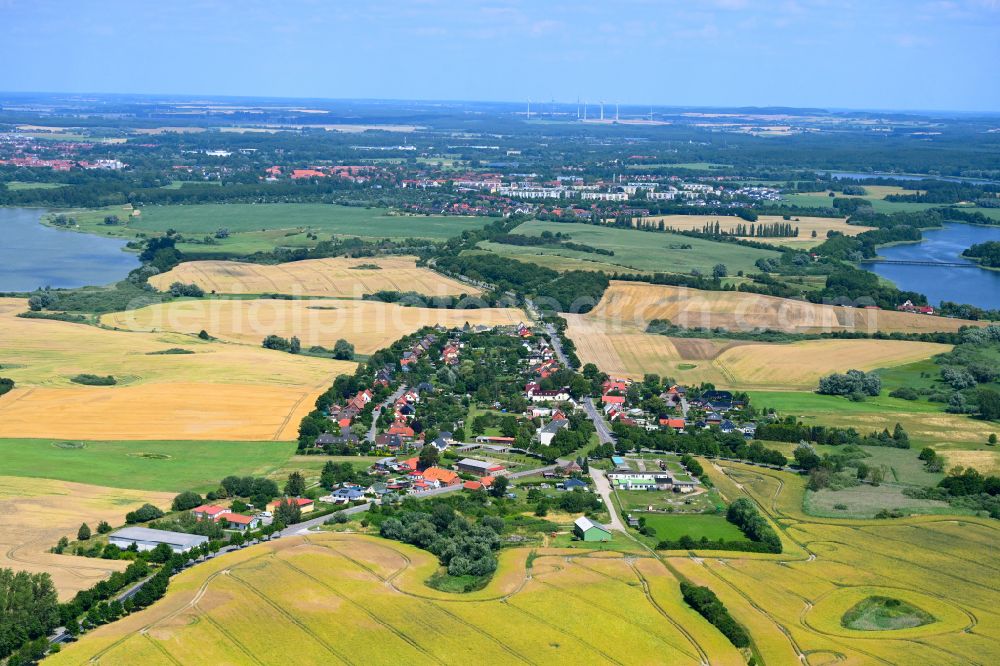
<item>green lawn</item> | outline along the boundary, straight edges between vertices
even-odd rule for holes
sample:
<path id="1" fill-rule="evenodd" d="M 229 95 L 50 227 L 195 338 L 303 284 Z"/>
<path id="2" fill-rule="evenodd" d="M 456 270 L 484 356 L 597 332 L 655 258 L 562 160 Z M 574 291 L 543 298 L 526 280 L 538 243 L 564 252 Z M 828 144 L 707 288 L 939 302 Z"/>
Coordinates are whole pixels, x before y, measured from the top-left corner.
<path id="1" fill-rule="evenodd" d="M 669 233 L 644 231 L 586 224 L 530 221 L 517 227 L 513 233 L 536 236 L 545 231 L 569 234 L 574 242 L 614 251 L 613 257 L 555 247 L 525 247 L 490 243 L 489 249 L 501 254 L 527 260 L 538 254 L 555 255 L 589 262 L 597 269 L 632 270 L 689 273 L 693 268 L 711 276 L 713 267 L 719 263 L 725 264 L 731 273 L 756 270 L 753 263 L 760 258 L 779 258 L 779 252 L 750 248 L 730 243 L 716 242 Z M 684 245 L 690 245 L 691 249 L 679 249 Z"/>
<path id="2" fill-rule="evenodd" d="M 11 181 L 6 183 L 6 186 L 9 191 L 15 191 L 41 189 L 55 189 L 67 186 L 61 183 L 33 182 Z"/>
<path id="3" fill-rule="evenodd" d="M 319 236 L 320 241 L 335 235 L 368 238 L 424 238 L 432 240 L 443 240 L 459 235 L 463 230 L 481 228 L 486 222 L 485 218 L 390 215 L 387 209 L 372 209 L 323 204 L 206 204 L 198 205 L 151 206 L 143 208 L 141 216 L 129 218 L 127 211 L 119 207 L 63 211 L 77 220 L 81 230 L 111 237 L 131 239 L 142 233 L 150 234 L 174 229 L 185 237 L 200 240 L 222 228 L 229 229 L 230 236 L 213 244 L 181 243 L 177 246 L 187 254 L 195 256 L 224 252 L 246 254 L 281 247 L 313 247 L 317 241 L 307 238 L 307 231 Z M 128 223 L 119 225 L 104 225 L 104 218 L 112 213 Z"/>
<path id="4" fill-rule="evenodd" d="M 295 451 L 295 444 L 287 442 L 175 441 L 89 441 L 85 442 L 47 439 L 0 439 L 0 475 L 46 478 L 112 487 L 160 491 L 211 490 L 227 475 L 265 475 L 284 466 Z"/>
<path id="5" fill-rule="evenodd" d="M 874 210 L 878 213 L 909 212 L 927 210 L 925 209 L 941 206 L 941 204 L 906 202 L 894 202 L 876 198 L 864 197 L 871 203 Z M 804 194 L 787 194 L 782 197 L 788 204 L 807 207 L 832 208 L 833 197 L 819 193 L 808 193 Z"/>
<path id="6" fill-rule="evenodd" d="M 667 515 L 661 514 L 643 514 L 646 520 L 646 525 L 655 529 L 655 540 L 676 540 L 685 535 L 689 536 L 696 540 L 700 540 L 703 536 L 711 540 L 746 540 L 745 535 L 733 524 L 720 514 Z"/>

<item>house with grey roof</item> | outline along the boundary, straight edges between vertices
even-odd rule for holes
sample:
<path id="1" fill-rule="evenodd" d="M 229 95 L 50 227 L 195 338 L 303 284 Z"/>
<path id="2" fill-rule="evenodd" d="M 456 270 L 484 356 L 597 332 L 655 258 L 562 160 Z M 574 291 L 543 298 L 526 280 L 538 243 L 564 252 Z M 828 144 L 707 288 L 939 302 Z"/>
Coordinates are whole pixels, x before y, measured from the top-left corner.
<path id="1" fill-rule="evenodd" d="M 108 538 L 109 543 L 123 550 L 127 549 L 134 545 L 141 551 L 147 551 L 152 550 L 161 544 L 167 544 L 175 553 L 184 553 L 208 541 L 208 537 L 197 535 L 140 527 L 127 527 L 111 533 Z"/>

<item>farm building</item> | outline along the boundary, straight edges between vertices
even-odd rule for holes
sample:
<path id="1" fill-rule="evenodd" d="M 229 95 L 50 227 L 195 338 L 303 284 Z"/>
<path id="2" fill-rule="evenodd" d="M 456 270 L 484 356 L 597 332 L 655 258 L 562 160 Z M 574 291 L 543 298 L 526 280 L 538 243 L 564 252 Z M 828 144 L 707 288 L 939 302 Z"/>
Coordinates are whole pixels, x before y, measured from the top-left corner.
<path id="1" fill-rule="evenodd" d="M 602 542 L 611 540 L 611 533 L 608 528 L 584 516 L 577 519 L 574 523 L 574 533 L 577 537 L 586 542 Z"/>
<path id="2" fill-rule="evenodd" d="M 504 472 L 504 467 L 498 464 L 469 458 L 465 458 L 457 462 L 457 467 L 459 471 L 466 472 L 480 476 L 488 476 Z"/>
<path id="3" fill-rule="evenodd" d="M 207 537 L 203 536 L 139 527 L 128 527 L 109 534 L 109 543 L 125 551 L 134 544 L 141 551 L 149 551 L 161 544 L 167 544 L 175 553 L 183 553 L 208 541 Z"/>

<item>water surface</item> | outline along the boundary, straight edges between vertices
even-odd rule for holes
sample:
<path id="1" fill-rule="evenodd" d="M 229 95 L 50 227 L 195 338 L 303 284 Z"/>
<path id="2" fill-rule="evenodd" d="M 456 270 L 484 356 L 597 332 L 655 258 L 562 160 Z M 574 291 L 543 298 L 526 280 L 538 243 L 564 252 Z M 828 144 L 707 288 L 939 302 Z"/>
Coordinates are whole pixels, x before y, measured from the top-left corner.
<path id="1" fill-rule="evenodd" d="M 942 301 L 971 304 L 979 307 L 994 309 L 1000 308 L 1000 271 L 983 269 L 960 254 L 971 245 L 988 241 L 1000 241 L 1000 226 L 990 227 L 954 223 L 944 225 L 941 229 L 923 230 L 923 242 L 879 248 L 879 256 L 887 260 L 895 260 L 961 263 L 969 267 L 906 265 L 895 265 L 876 262 L 865 262 L 864 267 L 894 282 L 899 289 L 924 293 L 935 306 Z"/>
<path id="2" fill-rule="evenodd" d="M 136 254 L 123 251 L 126 241 L 48 227 L 40 223 L 47 210 L 35 208 L 0 208 L 0 292 L 27 291 L 46 286 L 65 288 L 108 284 L 121 280 L 133 269 L 140 265 Z"/>

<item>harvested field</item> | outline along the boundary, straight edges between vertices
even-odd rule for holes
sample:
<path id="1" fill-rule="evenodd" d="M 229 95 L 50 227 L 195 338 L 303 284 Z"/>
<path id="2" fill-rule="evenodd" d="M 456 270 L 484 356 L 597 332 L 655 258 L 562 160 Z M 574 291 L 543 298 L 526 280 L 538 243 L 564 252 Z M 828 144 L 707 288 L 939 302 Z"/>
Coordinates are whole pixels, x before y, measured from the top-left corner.
<path id="1" fill-rule="evenodd" d="M 267 265 L 228 261 L 199 261 L 182 263 L 170 271 L 150 278 L 149 283 L 165 292 L 173 282 L 195 283 L 207 292 L 226 294 L 263 294 L 268 293 L 345 298 L 356 298 L 382 290 L 406 292 L 413 291 L 429 296 L 480 294 L 478 289 L 425 268 L 416 266 L 414 257 L 386 257 L 357 259 L 337 257 Z"/>
<path id="2" fill-rule="evenodd" d="M 315 399 L 331 384 L 334 374 L 313 386 L 290 387 L 206 382 L 191 383 L 175 382 L 116 387 L 44 388 L 15 388 L 0 401 L 0 437 L 22 438 L 41 437 L 107 440 L 265 440 L 286 441 L 295 439 L 299 422 L 314 407 Z"/>
<path id="3" fill-rule="evenodd" d="M 147 502 L 167 507 L 173 495 L 168 493 L 117 489 L 70 482 L 0 476 L 0 567 L 50 573 L 61 599 L 69 598 L 77 591 L 88 588 L 115 571 L 123 570 L 127 562 L 52 554 L 47 551 L 63 536 L 73 539 L 81 523 L 86 521 L 93 530 L 99 521 L 106 520 L 113 525 L 122 525 L 126 513 Z"/>
<path id="4" fill-rule="evenodd" d="M 635 329 L 621 328 L 616 332 L 589 315 L 564 315 L 569 323 L 567 334 L 574 342 L 583 363 L 593 363 L 609 374 L 639 379 L 646 373 L 656 373 L 689 384 L 712 382 L 718 386 L 743 390 L 760 389 L 812 390 L 821 376 L 853 368 L 867 370 L 907 363 L 950 350 L 949 345 L 891 340 L 811 340 L 789 343 L 762 343 L 716 339 L 674 338 L 639 332 Z"/>
<path id="5" fill-rule="evenodd" d="M 848 236 L 854 236 L 873 228 L 847 224 L 847 218 L 795 216 L 788 220 L 779 215 L 761 215 L 754 225 L 771 224 L 789 224 L 798 229 L 798 236 L 778 238 L 746 237 L 750 240 L 775 245 L 785 245 L 805 248 L 825 242 L 828 231 L 836 231 Z M 706 215 L 664 215 L 645 218 L 640 222 L 645 225 L 658 225 L 662 221 L 665 228 L 685 231 L 689 230 L 700 231 L 708 224 L 719 223 L 721 231 L 730 232 L 739 225 L 750 226 L 750 222 L 734 216 Z"/>
<path id="6" fill-rule="evenodd" d="M 286 660 L 292 650 L 297 660 L 332 663 L 467 663 L 480 659 L 487 648 L 490 663 L 592 663 L 612 660 L 620 663 L 739 664 L 745 661 L 706 621 L 682 603 L 674 577 L 655 559 L 638 566 L 618 555 L 564 557 L 560 551 L 539 550 L 528 578 L 525 562 L 526 549 L 501 558 L 501 570 L 486 589 L 471 594 L 451 595 L 428 589 L 421 581 L 437 567 L 434 556 L 411 547 L 360 535 L 328 533 L 280 540 L 232 553 L 182 573 L 172 583 L 165 599 L 148 609 L 90 633 L 51 658 L 53 664 L 80 663 L 97 658 L 103 663 L 131 663 L 164 649 L 183 663 L 244 663 L 248 650 L 264 663 Z M 592 635 L 595 620 L 607 632 L 622 639 L 616 649 Z M 238 620 L 249 616 L 267 624 L 266 639 L 257 624 Z"/>
<path id="7" fill-rule="evenodd" d="M 947 465 L 947 469 L 957 466 L 976 469 L 985 475 L 1000 475 L 1000 452 L 993 450 L 980 450 L 976 451 L 968 450 L 948 450 L 943 452 Z"/>
<path id="8" fill-rule="evenodd" d="M 22 299 L 0 299 L 0 359 L 5 367 L 3 374 L 16 381 L 16 388 L 0 400 L 0 437 L 59 437 L 93 439 L 293 439 L 298 420 L 310 409 L 316 396 L 329 385 L 337 374 L 354 371 L 355 363 L 285 354 L 248 346 L 204 341 L 195 337 L 171 333 L 132 333 L 52 320 L 17 318 L 16 313 L 27 309 Z M 79 373 L 113 375 L 119 384 L 109 387 L 80 386 L 69 379 Z M 156 353 L 177 348 L 194 353 Z"/>
<path id="9" fill-rule="evenodd" d="M 514 324 L 527 320 L 526 315 L 519 309 L 446 309 L 410 307 L 371 301 L 341 300 L 280 300 L 268 299 L 238 300 L 181 301 L 151 306 L 136 310 L 105 315 L 101 320 L 104 325 L 132 331 L 170 331 L 182 333 L 196 333 L 203 329 L 222 340 L 256 346 L 270 333 L 284 337 L 299 336 L 304 349 L 317 344 L 331 349 L 337 339 L 343 338 L 353 343 L 358 353 L 367 354 L 382 348 L 403 336 L 427 325 L 462 326 L 467 322 L 473 325 L 493 325 Z"/>
<path id="10" fill-rule="evenodd" d="M 985 325 L 981 322 L 883 310 L 873 310 L 825 305 L 742 292 L 713 292 L 680 287 L 613 281 L 600 302 L 587 316 L 592 319 L 603 320 L 608 324 L 643 331 L 653 319 L 667 319 L 677 326 L 739 330 L 769 329 L 793 333 L 812 333 L 850 331 L 873 333 L 877 331 L 916 333 L 957 331 L 961 326 Z"/>

